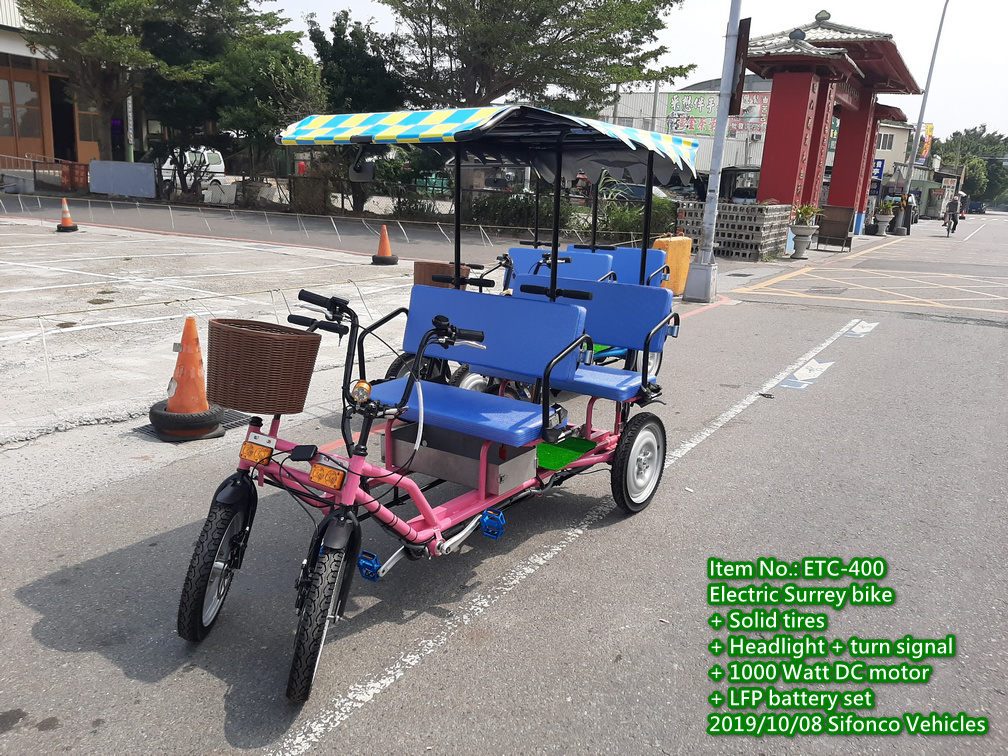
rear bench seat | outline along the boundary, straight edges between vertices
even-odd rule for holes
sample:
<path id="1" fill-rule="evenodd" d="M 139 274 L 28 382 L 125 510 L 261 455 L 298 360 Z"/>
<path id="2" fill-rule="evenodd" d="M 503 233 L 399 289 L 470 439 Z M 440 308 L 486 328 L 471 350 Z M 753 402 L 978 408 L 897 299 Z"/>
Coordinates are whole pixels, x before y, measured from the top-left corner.
<path id="1" fill-rule="evenodd" d="M 557 286 L 562 289 L 571 289 L 591 292 L 592 300 L 577 300 L 586 310 L 585 330 L 595 343 L 644 352 L 647 339 L 652 330 L 673 312 L 673 292 L 667 289 L 627 284 L 564 279 L 558 279 Z M 582 394 L 624 402 L 636 398 L 642 389 L 642 373 L 607 366 L 579 364 L 573 377 L 551 380 L 550 387 Z M 542 278 L 529 276 L 515 276 L 512 299 L 544 299 L 543 295 L 521 292 L 521 286 L 527 284 L 542 286 Z M 667 332 L 663 327 L 653 337 L 649 346 L 651 352 L 662 352 Z M 646 398 L 653 398 L 660 393 L 654 376 L 649 376 L 649 381 L 655 388 Z"/>
<path id="2" fill-rule="evenodd" d="M 549 363 L 584 334 L 585 310 L 575 305 L 424 286 L 413 286 L 403 345 L 404 352 L 417 353 L 423 336 L 432 326 L 433 317 L 445 315 L 453 326 L 483 331 L 485 350 L 463 345 L 455 345 L 447 349 L 435 344 L 427 348 L 425 355 L 469 364 L 474 371 L 531 384 L 542 378 Z M 425 424 L 513 446 L 521 446 L 540 438 L 543 432 L 543 410 L 541 405 L 425 381 L 421 385 Z M 373 385 L 371 397 L 385 404 L 396 405 L 401 399 L 408 379 L 404 377 Z M 575 350 L 553 369 L 549 382 L 568 381 L 574 376 L 579 350 Z M 419 420 L 419 396 L 415 385 L 401 418 L 411 421 Z M 541 283 L 542 277 L 529 277 Z"/>
<path id="3" fill-rule="evenodd" d="M 599 247 L 594 254 L 604 254 L 612 256 L 612 270 L 617 276 L 617 282 L 627 284 L 640 284 L 640 248 L 624 247 Z M 663 280 L 663 275 L 666 262 L 666 254 L 662 249 L 648 248 L 645 265 L 646 279 L 645 285 L 660 287 Z M 567 252 L 591 252 L 590 246 L 570 244 Z M 560 275 L 565 272 L 561 268 Z M 656 275 L 657 270 L 663 272 Z"/>
<path id="4" fill-rule="evenodd" d="M 589 250 L 559 252 L 558 277 L 577 279 L 598 280 L 606 276 L 613 268 L 613 256 L 607 253 L 591 253 Z M 540 265 L 544 254 L 548 256 L 549 250 L 518 247 L 509 249 L 508 253 L 512 260 L 515 275 L 529 275 L 550 276 L 550 267 L 546 264 Z M 507 275 L 504 282 L 504 288 L 509 288 L 511 275 Z M 534 273 L 538 264 L 538 273 Z"/>

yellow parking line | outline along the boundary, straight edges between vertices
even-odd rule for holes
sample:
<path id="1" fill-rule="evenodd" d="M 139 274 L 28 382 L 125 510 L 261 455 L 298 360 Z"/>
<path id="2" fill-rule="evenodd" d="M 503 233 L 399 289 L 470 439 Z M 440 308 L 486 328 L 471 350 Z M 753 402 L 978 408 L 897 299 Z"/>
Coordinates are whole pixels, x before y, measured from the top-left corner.
<path id="1" fill-rule="evenodd" d="M 978 312 L 1004 314 L 1008 313 L 1008 309 L 983 308 L 948 305 L 927 300 L 916 302 L 905 299 L 893 300 L 887 300 L 819 295 L 813 295 L 801 292 L 796 292 L 785 290 L 767 290 L 759 293 L 764 296 L 774 296 L 815 299 L 872 304 L 883 304 L 917 306 L 925 307 L 930 306 L 942 309 L 960 310 Z"/>
<path id="2" fill-rule="evenodd" d="M 813 269 L 811 268 L 800 268 L 793 271 L 757 284 L 749 287 L 733 289 L 733 293 L 748 293 L 797 276 Z"/>

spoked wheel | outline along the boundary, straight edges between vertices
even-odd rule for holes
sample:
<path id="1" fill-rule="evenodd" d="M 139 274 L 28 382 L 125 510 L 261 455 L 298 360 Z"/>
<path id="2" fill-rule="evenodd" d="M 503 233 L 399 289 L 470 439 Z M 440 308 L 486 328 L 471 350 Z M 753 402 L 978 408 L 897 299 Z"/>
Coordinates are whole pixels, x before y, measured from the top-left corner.
<path id="1" fill-rule="evenodd" d="M 639 413 L 626 423 L 617 446 L 612 465 L 611 478 L 611 488 L 614 499 L 618 507 L 628 513 L 640 512 L 649 504 L 655 493 L 662 476 L 665 462 L 666 436 L 663 424 L 657 416 L 651 413 Z"/>
<path id="2" fill-rule="evenodd" d="M 292 703 L 302 703 L 308 699 L 317 670 L 323 645 L 330 625 L 335 621 L 336 601 L 340 587 L 347 575 L 346 553 L 345 549 L 333 549 L 323 546 L 316 563 L 300 614 L 300 619 L 296 637 L 294 655 L 290 671 L 286 695 Z"/>
<path id="3" fill-rule="evenodd" d="M 420 369 L 420 377 L 426 380 L 441 383 L 447 383 L 449 379 L 449 370 L 446 360 L 424 357 Z M 412 368 L 415 355 L 411 353 L 406 353 L 396 356 L 386 372 L 385 379 L 392 380 L 407 376 Z"/>
<path id="4" fill-rule="evenodd" d="M 415 355 L 411 354 L 396 355 L 396 356 L 386 372 L 385 377 L 388 380 L 393 380 L 408 375 L 413 363 Z"/>
<path id="5" fill-rule="evenodd" d="M 241 547 L 241 543 L 246 517 L 243 509 L 215 503 L 212 507 L 205 523 L 193 554 L 184 584 L 179 606 L 177 629 L 180 636 L 191 642 L 199 642 L 207 636 L 217 619 L 231 585 Z"/>
<path id="6" fill-rule="evenodd" d="M 649 378 L 657 376 L 662 362 L 662 352 L 649 352 L 648 357 L 648 374 Z M 642 352 L 638 351 L 632 351 L 627 354 L 626 364 L 625 369 L 640 373 L 642 367 Z"/>

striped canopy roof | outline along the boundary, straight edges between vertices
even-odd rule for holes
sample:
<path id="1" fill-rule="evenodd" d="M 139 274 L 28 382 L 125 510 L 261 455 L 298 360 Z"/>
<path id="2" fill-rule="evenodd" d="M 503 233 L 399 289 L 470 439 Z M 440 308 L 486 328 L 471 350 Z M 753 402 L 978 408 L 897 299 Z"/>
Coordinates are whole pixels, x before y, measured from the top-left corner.
<path id="1" fill-rule="evenodd" d="M 645 163 L 649 152 L 667 158 L 681 168 L 694 172 L 698 143 L 681 137 L 625 127 L 525 106 L 507 105 L 476 108 L 311 116 L 291 125 L 277 136 L 276 141 L 283 145 L 416 144 L 443 145 L 447 143 L 463 143 L 468 153 L 494 154 L 513 159 L 528 160 L 531 155 L 556 151 L 559 134 L 565 134 L 563 151 L 589 158 L 594 154 L 611 157 L 619 151 L 622 163 Z"/>

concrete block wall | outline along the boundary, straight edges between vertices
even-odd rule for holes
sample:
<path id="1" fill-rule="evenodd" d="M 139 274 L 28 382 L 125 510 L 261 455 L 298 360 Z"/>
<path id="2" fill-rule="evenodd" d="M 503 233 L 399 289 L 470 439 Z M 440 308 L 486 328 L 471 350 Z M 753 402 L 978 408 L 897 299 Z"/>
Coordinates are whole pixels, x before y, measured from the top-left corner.
<path id="1" fill-rule="evenodd" d="M 784 253 L 786 247 L 791 207 L 787 205 L 743 205 L 719 201 L 714 240 L 714 254 L 718 256 L 754 260 L 762 260 Z M 702 234 L 705 202 L 683 202 L 680 206 L 680 216 L 679 223 L 685 235 L 693 239 L 695 250 L 699 245 Z"/>

